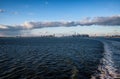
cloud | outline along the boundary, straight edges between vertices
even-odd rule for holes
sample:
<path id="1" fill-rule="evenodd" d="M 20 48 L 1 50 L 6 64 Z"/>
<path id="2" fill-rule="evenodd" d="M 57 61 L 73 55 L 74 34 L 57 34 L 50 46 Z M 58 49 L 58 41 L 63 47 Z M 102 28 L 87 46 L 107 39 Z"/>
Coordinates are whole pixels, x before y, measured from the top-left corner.
<path id="1" fill-rule="evenodd" d="M 7 11 L 9 14 L 11 14 L 18 15 L 19 13 L 17 11 L 11 12 Z M 5 13 L 6 11 L 6 10 L 2 9 L 0 9 L 0 13 Z"/>
<path id="2" fill-rule="evenodd" d="M 118 14 L 117 16 L 103 17 L 95 17 L 91 19 L 89 18 L 81 21 L 80 23 L 83 25 L 97 25 L 110 26 L 119 26 L 120 24 L 120 16 Z"/>
<path id="3" fill-rule="evenodd" d="M 0 29 L 8 29 L 9 27 L 4 25 L 0 25 Z"/>
<path id="4" fill-rule="evenodd" d="M 0 13 L 4 13 L 5 11 L 6 10 L 0 9 Z"/>
<path id="5" fill-rule="evenodd" d="M 26 28 L 32 29 L 37 28 L 52 27 L 59 27 L 64 26 L 64 27 L 79 26 L 87 26 L 85 25 L 89 26 L 92 25 L 96 25 L 111 26 L 120 26 L 120 17 L 118 14 L 117 16 L 103 17 L 98 17 L 90 18 L 88 17 L 82 20 L 78 21 L 67 21 L 69 22 L 65 21 L 67 22 L 62 21 L 54 22 L 25 22 L 22 26 Z"/>
<path id="6" fill-rule="evenodd" d="M 11 13 L 15 15 L 16 15 L 20 14 L 16 11 L 14 12 Z"/>
<path id="7" fill-rule="evenodd" d="M 65 21 L 67 22 L 62 21 L 52 22 L 26 22 L 22 24 L 18 25 L 13 25 L 15 26 L 9 25 L 0 25 L 0 29 L 1 31 L 5 31 L 6 29 L 6 31 L 11 30 L 11 31 L 24 30 L 28 30 L 40 28 L 51 27 L 64 27 L 79 26 L 86 26 L 95 25 L 110 26 L 120 26 L 120 17 L 118 14 L 117 16 L 103 17 L 99 17 L 89 18 L 89 17 L 79 21 L 67 21 L 69 22 Z"/>

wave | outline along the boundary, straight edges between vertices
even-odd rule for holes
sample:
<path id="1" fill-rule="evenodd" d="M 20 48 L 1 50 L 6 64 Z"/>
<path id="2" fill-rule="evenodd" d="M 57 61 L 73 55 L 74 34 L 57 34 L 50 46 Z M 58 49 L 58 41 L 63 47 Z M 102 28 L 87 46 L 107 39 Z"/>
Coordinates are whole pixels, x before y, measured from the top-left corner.
<path id="1" fill-rule="evenodd" d="M 118 78 L 116 71 L 117 70 L 114 66 L 114 62 L 112 57 L 113 55 L 113 53 L 108 43 L 104 41 L 100 41 L 104 44 L 104 56 L 100 61 L 100 65 L 98 67 L 97 73 L 93 74 L 95 75 L 90 78 L 93 79 L 118 79 L 117 76 Z"/>

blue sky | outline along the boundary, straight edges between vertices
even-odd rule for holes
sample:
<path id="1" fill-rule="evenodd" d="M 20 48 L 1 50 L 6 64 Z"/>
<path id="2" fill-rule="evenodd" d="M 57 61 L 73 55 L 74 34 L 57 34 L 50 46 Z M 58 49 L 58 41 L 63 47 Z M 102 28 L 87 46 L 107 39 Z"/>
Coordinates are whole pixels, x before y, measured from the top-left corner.
<path id="1" fill-rule="evenodd" d="M 1 11 L 0 14 L 0 24 L 5 25 L 17 25 L 25 23 L 23 22 L 28 22 L 32 21 L 36 22 L 50 21 L 50 22 L 57 21 L 79 21 L 87 17 L 105 17 L 117 15 L 120 15 L 120 0 L 0 0 L 0 10 L 2 10 L 3 10 L 3 12 Z M 38 34 L 40 30 L 40 32 L 49 31 L 53 29 L 55 30 L 52 32 L 56 33 L 59 32 L 59 29 L 65 29 L 60 31 L 64 33 L 69 33 L 73 28 L 67 27 L 59 27 L 61 28 L 55 27 L 56 28 L 52 27 L 53 28 L 41 29 L 35 29 L 31 31 L 34 35 L 35 34 L 37 33 L 33 31 L 36 30 L 37 30 Z M 94 25 L 90 27 L 74 27 L 74 29 L 73 31 L 76 31 L 80 33 L 87 33 L 87 32 L 86 32 L 80 31 L 82 32 L 77 31 L 77 29 L 81 29 L 88 30 L 90 29 L 91 31 L 88 32 L 88 33 L 92 33 L 92 29 L 96 33 L 99 31 L 100 31 L 100 34 L 103 31 L 98 29 L 100 28 L 95 25 Z M 119 31 L 118 28 L 120 26 L 117 26 L 117 28 L 115 27 L 105 29 L 111 32 L 111 33 L 114 32 L 113 28 Z M 92 28 L 97 27 L 97 29 L 93 29 Z M 100 27 L 104 29 L 106 27 Z M 108 32 L 104 32 L 105 34 Z"/>

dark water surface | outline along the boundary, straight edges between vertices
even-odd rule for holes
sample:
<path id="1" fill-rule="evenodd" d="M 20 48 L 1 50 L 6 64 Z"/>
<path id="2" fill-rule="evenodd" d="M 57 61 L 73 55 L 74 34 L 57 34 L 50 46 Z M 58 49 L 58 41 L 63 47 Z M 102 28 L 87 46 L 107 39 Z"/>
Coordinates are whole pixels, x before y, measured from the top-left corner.
<path id="1" fill-rule="evenodd" d="M 44 38 L 36 37 L 32 38 L 28 37 L 30 38 L 0 38 L 0 79 L 90 79 L 93 74 L 97 71 L 100 60 L 103 56 L 103 52 L 104 50 L 103 45 L 101 42 L 90 39 L 80 38 L 76 37 L 72 38 L 73 37 L 51 38 Z"/>

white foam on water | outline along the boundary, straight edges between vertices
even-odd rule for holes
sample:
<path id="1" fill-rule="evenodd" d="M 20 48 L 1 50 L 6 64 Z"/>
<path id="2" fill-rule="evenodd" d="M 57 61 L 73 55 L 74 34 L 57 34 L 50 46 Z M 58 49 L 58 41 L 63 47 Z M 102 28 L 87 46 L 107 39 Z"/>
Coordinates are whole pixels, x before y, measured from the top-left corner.
<path id="1" fill-rule="evenodd" d="M 108 43 L 107 45 L 107 42 L 102 41 L 102 42 L 104 45 L 104 56 L 100 61 L 100 65 L 98 67 L 98 72 L 94 75 L 96 76 L 92 76 L 91 79 L 98 79 L 96 78 L 105 79 L 112 79 L 116 78 L 116 72 L 115 74 L 116 68 L 115 70 L 113 59 L 112 58 L 113 52 L 112 52 L 110 47 Z"/>

